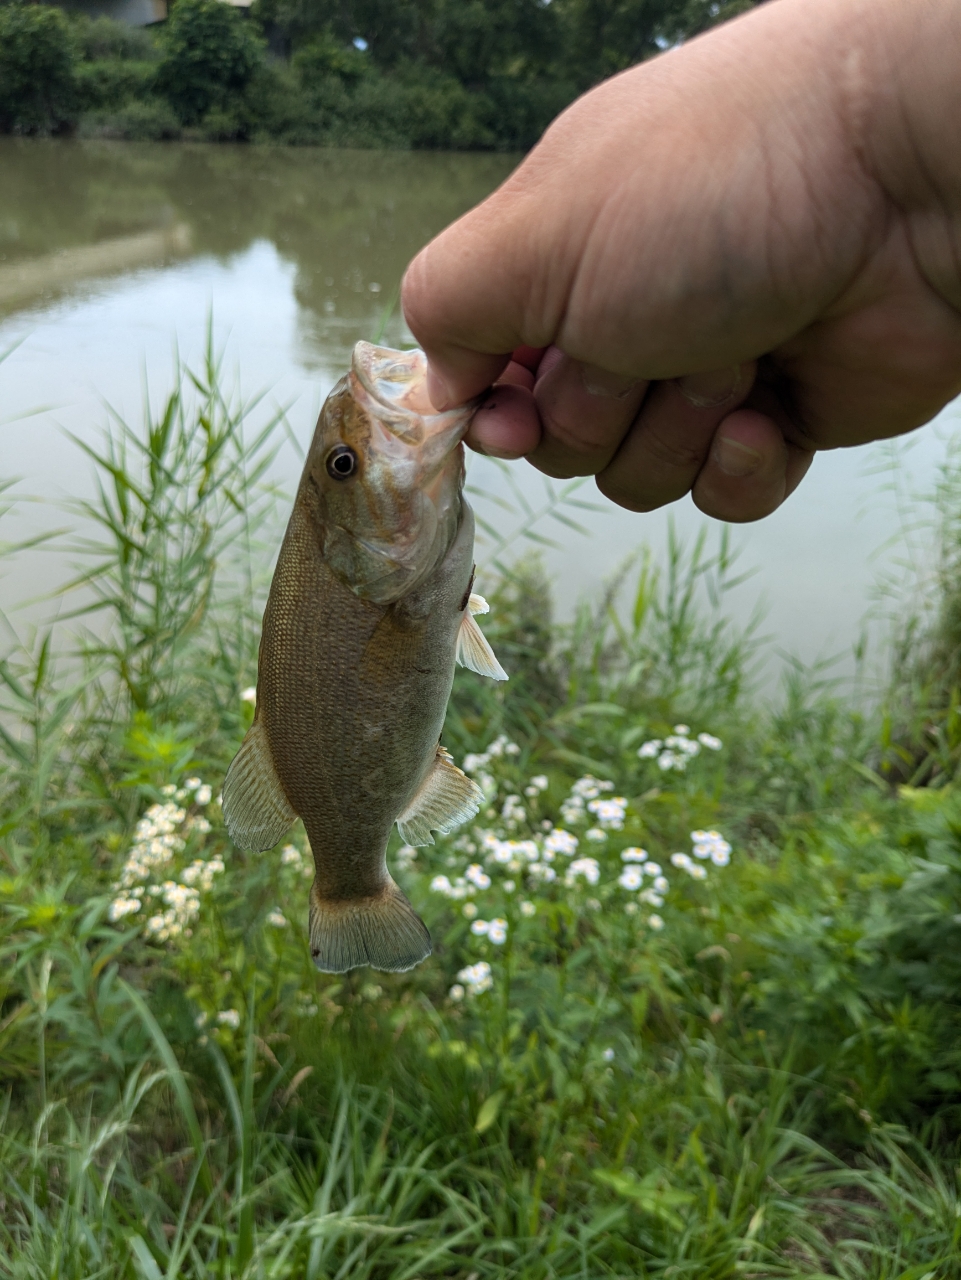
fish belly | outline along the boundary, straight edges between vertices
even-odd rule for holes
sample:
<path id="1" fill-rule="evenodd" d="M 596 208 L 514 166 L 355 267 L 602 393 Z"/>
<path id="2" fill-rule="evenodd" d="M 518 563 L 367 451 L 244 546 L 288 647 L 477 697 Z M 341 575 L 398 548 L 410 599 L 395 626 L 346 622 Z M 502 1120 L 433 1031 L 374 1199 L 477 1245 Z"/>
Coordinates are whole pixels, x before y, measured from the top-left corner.
<path id="1" fill-rule="evenodd" d="M 472 522 L 464 518 L 457 538 L 437 571 L 410 596 L 385 607 L 361 600 L 324 565 L 306 519 L 295 510 L 278 564 L 265 613 L 257 698 L 277 774 L 294 811 L 304 820 L 325 892 L 343 896 L 374 891 L 385 877 L 384 854 L 391 827 L 434 756 L 452 684 L 460 607 L 472 569 Z"/>

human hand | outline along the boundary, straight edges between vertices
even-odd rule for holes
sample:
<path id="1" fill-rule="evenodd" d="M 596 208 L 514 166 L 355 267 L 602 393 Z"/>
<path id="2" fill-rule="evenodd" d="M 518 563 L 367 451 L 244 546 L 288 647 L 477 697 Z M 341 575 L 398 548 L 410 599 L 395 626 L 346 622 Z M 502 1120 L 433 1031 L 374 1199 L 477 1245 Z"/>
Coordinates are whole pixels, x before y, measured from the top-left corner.
<path id="1" fill-rule="evenodd" d="M 926 0 L 922 12 L 897 0 L 779 0 L 597 87 L 568 109 L 498 192 L 439 236 L 412 263 L 404 282 L 403 309 L 430 362 L 430 393 L 438 407 L 460 403 L 494 385 L 474 419 L 467 442 L 483 453 L 528 459 L 553 477 L 594 474 L 600 490 L 624 507 L 647 511 L 690 492 L 703 512 L 731 522 L 757 519 L 773 511 L 801 480 L 814 452 L 899 434 L 925 423 L 961 389 L 961 86 L 961 11 L 949 0 Z"/>

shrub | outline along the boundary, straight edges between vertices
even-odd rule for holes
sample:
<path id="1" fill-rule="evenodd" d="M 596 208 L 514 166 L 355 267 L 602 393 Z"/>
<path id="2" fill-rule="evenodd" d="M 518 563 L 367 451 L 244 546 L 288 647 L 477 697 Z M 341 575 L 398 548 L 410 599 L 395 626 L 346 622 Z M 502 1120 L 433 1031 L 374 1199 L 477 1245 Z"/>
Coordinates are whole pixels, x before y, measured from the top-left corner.
<path id="1" fill-rule="evenodd" d="M 116 112 L 99 121 L 97 132 L 104 136 L 133 141 L 165 141 L 178 139 L 181 135 L 181 125 L 171 106 L 165 100 L 154 98 L 128 102 Z"/>
<path id="2" fill-rule="evenodd" d="M 228 99 L 244 93 L 264 58 L 264 43 L 238 11 L 220 0 L 178 0 L 161 37 L 162 55 L 157 76 L 157 88 L 167 99 L 183 124 L 196 125 L 213 107 L 224 107 Z"/>
<path id="3" fill-rule="evenodd" d="M 153 63 L 127 60 L 111 59 L 80 63 L 77 69 L 77 88 L 80 105 L 87 110 L 118 108 L 132 99 L 143 99 L 149 96 L 153 83 L 155 72 Z"/>
<path id="4" fill-rule="evenodd" d="M 134 28 L 104 16 L 91 19 L 81 14 L 75 20 L 78 39 L 83 58 L 92 62 L 111 60 L 149 61 L 156 58 L 157 50 L 153 35 L 147 28 Z"/>
<path id="5" fill-rule="evenodd" d="M 71 127 L 75 121 L 79 103 L 76 81 L 77 46 L 70 23 L 61 11 L 51 7 L 15 3 L 0 7 L 0 132 L 57 133 Z"/>

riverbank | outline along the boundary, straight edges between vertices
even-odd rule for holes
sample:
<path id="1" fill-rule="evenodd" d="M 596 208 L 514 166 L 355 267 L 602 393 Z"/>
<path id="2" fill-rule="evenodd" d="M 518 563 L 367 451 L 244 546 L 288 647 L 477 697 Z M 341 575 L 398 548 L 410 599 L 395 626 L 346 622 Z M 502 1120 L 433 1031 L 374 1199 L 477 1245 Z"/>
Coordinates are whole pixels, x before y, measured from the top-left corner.
<path id="1" fill-rule="evenodd" d="M 12 1275 L 357 1276 L 567 1277 L 666 1274 L 958 1277 L 958 928 L 961 900 L 954 620 L 957 472 L 946 472 L 941 511 L 941 588 L 897 652 L 891 694 L 875 714 L 797 679 L 776 699 L 761 702 L 747 691 L 755 642 L 710 604 L 726 568 L 723 555 L 642 565 L 622 594 L 562 628 L 550 622 L 550 588 L 530 563 L 490 582 L 489 638 L 512 678 L 502 687 L 459 673 L 443 741 L 485 789 L 488 804 L 473 824 L 423 850 L 390 849 L 389 864 L 434 934 L 435 956 L 409 974 L 317 975 L 304 932 L 310 856 L 299 828 L 271 854 L 243 855 L 226 840 L 217 799 L 225 768 L 252 718 L 259 608 L 280 518 L 261 471 L 275 436 L 253 444 L 210 359 L 150 423 L 115 429 L 99 465 L 105 488 L 86 515 L 100 524 L 97 545 L 74 549 L 97 601 L 97 640 L 77 638 L 73 664 L 58 674 L 46 634 L 7 645 L 0 671 L 0 1074 L 6 1102 L 0 1117 L 0 1265 Z"/>

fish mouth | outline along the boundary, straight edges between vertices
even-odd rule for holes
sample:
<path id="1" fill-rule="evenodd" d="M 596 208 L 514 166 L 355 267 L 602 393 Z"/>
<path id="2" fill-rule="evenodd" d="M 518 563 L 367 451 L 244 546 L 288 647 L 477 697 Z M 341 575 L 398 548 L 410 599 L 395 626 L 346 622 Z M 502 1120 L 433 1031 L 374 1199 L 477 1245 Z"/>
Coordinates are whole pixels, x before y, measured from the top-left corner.
<path id="1" fill-rule="evenodd" d="M 443 437 L 451 449 L 459 444 L 479 403 L 479 398 L 451 410 L 437 412 L 427 393 L 427 359 L 420 349 L 401 351 L 374 345 L 365 341 L 358 341 L 353 349 L 350 380 L 356 399 L 372 412 L 392 433 L 409 443 L 420 444 L 427 438 Z"/>

